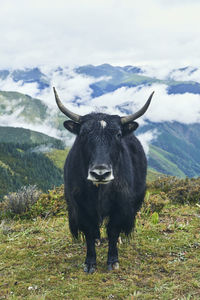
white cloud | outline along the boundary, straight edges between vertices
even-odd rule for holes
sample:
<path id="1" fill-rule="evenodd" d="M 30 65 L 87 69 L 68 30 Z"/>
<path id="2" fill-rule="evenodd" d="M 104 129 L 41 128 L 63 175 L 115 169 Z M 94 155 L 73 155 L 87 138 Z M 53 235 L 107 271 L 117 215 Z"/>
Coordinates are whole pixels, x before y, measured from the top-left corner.
<path id="1" fill-rule="evenodd" d="M 200 68 L 198 69 L 195 68 L 197 67 L 191 67 L 191 66 L 183 70 L 175 70 L 172 72 L 170 77 L 174 79 L 174 80 L 181 81 L 192 81 L 199 82 L 200 84 Z"/>
<path id="2" fill-rule="evenodd" d="M 31 95 L 34 97 L 37 97 L 39 89 L 38 88 L 37 83 L 33 82 L 34 83 L 29 83 L 23 84 L 23 82 L 22 80 L 17 82 L 13 81 L 14 80 L 10 77 L 12 76 L 8 76 L 5 80 L 1 79 L 0 80 L 0 90 L 5 91 L 16 91 L 20 93 Z"/>
<path id="3" fill-rule="evenodd" d="M 148 120 L 152 122 L 162 122 L 167 121 L 171 122 L 175 121 L 188 124 L 197 122 L 198 124 L 200 121 L 200 95 L 190 94 L 191 93 L 179 94 L 167 94 L 167 86 L 163 84 L 153 84 L 155 85 L 141 88 L 143 89 L 133 88 L 129 88 L 123 87 L 111 93 L 106 94 L 94 99 L 87 103 L 92 112 L 92 107 L 106 106 L 107 108 L 106 112 L 110 114 L 116 114 L 123 115 L 115 106 L 126 104 L 126 108 L 133 113 L 140 109 L 145 103 L 152 92 L 152 91 L 156 91 L 153 97 L 150 105 L 146 113 L 138 121 L 141 125 L 144 124 L 145 120 Z"/>
<path id="4" fill-rule="evenodd" d="M 152 87 L 148 87 L 144 88 L 137 93 L 139 100 L 144 99 L 146 95 L 150 94 L 153 89 L 155 92 L 155 94 L 153 97 L 152 102 L 144 117 L 145 118 L 153 122 L 160 122 L 169 121 L 171 122 L 176 121 L 182 123 L 189 124 L 197 122 L 198 124 L 200 121 L 200 95 L 190 94 L 191 93 L 179 94 L 175 94 L 167 95 L 167 86 L 163 85 L 153 85 Z"/>

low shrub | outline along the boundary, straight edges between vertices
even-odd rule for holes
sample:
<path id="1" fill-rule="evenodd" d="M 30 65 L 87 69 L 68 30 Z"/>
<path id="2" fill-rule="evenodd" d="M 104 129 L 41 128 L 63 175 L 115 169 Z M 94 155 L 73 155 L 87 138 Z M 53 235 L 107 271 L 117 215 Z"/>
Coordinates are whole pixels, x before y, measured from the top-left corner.
<path id="1" fill-rule="evenodd" d="M 43 193 L 38 190 L 36 186 L 26 186 L 28 187 L 23 187 L 18 191 L 14 193 L 11 193 L 4 197 L 4 201 L 0 203 L 0 219 L 7 218 L 32 218 L 40 216 L 41 217 L 46 217 L 66 213 L 66 207 L 67 209 L 66 203 L 64 199 L 64 190 L 63 186 L 48 191 L 48 193 Z"/>
<path id="2" fill-rule="evenodd" d="M 155 191 L 156 189 L 159 193 L 161 191 L 167 193 L 173 188 L 180 183 L 181 179 L 178 178 L 173 176 L 166 176 L 162 177 L 159 177 L 154 181 L 148 183 L 147 185 L 148 189 Z"/>
<path id="3" fill-rule="evenodd" d="M 27 186 L 22 187 L 16 192 L 9 193 L 8 195 L 4 196 L 4 200 L 1 204 L 1 213 L 7 216 L 9 216 L 22 215 L 28 212 L 32 206 L 36 203 L 39 198 L 40 194 L 41 196 L 41 191 L 37 189 L 36 185 L 31 185 Z"/>
<path id="4" fill-rule="evenodd" d="M 172 203 L 187 204 L 185 203 L 189 204 L 200 203 L 200 177 L 196 178 L 192 178 L 180 179 L 176 177 L 162 177 L 153 182 L 147 185 L 150 190 L 157 190 L 157 192 L 163 191 L 162 192 L 166 193 L 169 199 Z"/>
<path id="5" fill-rule="evenodd" d="M 48 193 L 45 193 L 41 194 L 38 200 L 31 208 L 29 215 L 31 217 L 35 217 L 39 216 L 44 217 L 53 216 L 62 214 L 66 214 L 67 207 L 66 202 L 64 198 L 64 189 L 63 185 L 60 187 L 58 187 L 53 190 L 49 190 Z"/>

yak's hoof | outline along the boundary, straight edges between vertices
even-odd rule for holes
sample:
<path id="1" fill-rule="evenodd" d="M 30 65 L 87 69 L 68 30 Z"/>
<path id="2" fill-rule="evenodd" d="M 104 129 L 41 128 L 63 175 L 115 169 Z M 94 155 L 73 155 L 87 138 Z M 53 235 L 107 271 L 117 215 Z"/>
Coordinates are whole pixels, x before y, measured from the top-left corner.
<path id="1" fill-rule="evenodd" d="M 108 266 L 108 271 L 117 270 L 119 269 L 119 262 L 114 262 L 116 263 L 109 263 Z"/>
<path id="2" fill-rule="evenodd" d="M 96 269 L 96 265 L 94 264 L 85 264 L 84 271 L 85 272 L 89 274 L 90 274 L 94 273 Z"/>

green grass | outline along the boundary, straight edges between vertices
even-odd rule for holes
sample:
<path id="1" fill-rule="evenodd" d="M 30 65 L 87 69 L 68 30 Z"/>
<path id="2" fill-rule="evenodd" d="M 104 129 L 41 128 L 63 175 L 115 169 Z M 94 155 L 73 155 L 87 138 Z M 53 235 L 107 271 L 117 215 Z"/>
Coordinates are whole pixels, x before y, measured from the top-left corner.
<path id="1" fill-rule="evenodd" d="M 137 218 L 136 229 L 132 237 L 128 240 L 122 237 L 123 244 L 119 246 L 120 267 L 118 271 L 108 272 L 106 267 L 107 243 L 103 232 L 103 242 L 97 249 L 97 258 L 98 268 L 94 275 L 88 275 L 83 272 L 83 265 L 86 248 L 83 241 L 73 241 L 69 232 L 66 213 L 58 217 L 53 217 L 45 219 L 37 218 L 33 220 L 4 221 L 1 225 L 0 234 L 0 299 L 76 299 L 188 299 L 200 299 L 200 234 L 199 230 L 200 218 L 200 208 L 198 204 L 194 206 L 181 206 L 167 205 L 159 214 L 159 218 L 156 222 L 151 215 L 140 212 Z"/>

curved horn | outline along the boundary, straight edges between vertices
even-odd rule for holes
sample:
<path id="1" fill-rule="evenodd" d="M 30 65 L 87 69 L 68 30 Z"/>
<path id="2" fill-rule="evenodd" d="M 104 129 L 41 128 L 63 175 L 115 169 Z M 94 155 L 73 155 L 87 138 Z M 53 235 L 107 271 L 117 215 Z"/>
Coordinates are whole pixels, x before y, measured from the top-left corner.
<path id="1" fill-rule="evenodd" d="M 145 113 L 149 106 L 154 93 L 154 90 L 149 97 L 146 103 L 145 104 L 140 110 L 135 113 L 134 114 L 123 117 L 121 117 L 121 123 L 124 124 L 129 122 L 135 120 L 141 116 Z"/>
<path id="2" fill-rule="evenodd" d="M 72 120 L 79 123 L 80 121 L 81 116 L 72 112 L 65 107 L 61 102 L 56 91 L 55 87 L 53 87 L 53 89 L 55 96 L 56 102 L 60 110 L 67 116 Z"/>

